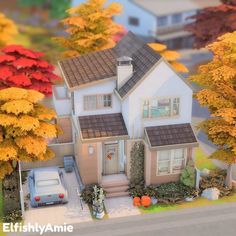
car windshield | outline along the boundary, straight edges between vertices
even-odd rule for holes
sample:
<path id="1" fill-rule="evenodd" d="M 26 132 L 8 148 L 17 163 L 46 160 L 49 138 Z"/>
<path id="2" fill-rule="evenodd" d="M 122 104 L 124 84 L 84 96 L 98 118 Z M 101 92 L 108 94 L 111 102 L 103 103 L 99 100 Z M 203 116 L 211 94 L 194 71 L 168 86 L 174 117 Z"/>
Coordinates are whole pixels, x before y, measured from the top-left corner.
<path id="1" fill-rule="evenodd" d="M 37 184 L 37 187 L 51 186 L 55 185 L 59 185 L 59 180 L 57 179 L 50 179 L 48 180 L 43 180 L 37 181 L 36 186 Z"/>

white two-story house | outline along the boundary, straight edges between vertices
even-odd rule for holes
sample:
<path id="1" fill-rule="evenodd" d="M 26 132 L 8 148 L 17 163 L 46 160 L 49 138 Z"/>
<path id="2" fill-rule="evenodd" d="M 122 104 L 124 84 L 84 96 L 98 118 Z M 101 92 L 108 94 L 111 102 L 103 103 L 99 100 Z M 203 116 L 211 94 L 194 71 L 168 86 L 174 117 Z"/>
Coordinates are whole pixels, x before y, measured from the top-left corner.
<path id="1" fill-rule="evenodd" d="M 181 170 L 185 167 L 186 163 L 193 157 L 193 150 L 197 145 L 197 141 L 191 126 L 192 100 L 193 91 L 190 84 L 185 80 L 157 53 L 133 33 L 129 32 L 114 48 L 109 49 L 63 60 L 58 63 L 67 86 L 55 88 L 60 95 L 64 96 L 64 100 L 59 99 L 54 95 L 54 103 L 58 115 L 66 115 L 70 114 L 73 121 L 75 137 L 75 157 L 82 180 L 84 184 L 98 183 L 102 184 L 119 176 L 128 181 L 130 177 L 130 152 L 136 140 L 141 141 L 145 144 L 145 181 L 147 185 L 179 180 Z M 120 190 L 120 195 L 125 194 Z"/>

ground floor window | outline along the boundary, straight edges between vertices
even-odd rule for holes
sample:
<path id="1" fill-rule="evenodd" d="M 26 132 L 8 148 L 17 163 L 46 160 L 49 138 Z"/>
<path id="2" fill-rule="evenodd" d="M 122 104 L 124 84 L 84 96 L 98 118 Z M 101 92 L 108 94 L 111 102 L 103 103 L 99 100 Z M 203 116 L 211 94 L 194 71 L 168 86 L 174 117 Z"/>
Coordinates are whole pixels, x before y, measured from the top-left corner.
<path id="1" fill-rule="evenodd" d="M 183 168 L 185 167 L 186 163 L 187 149 L 181 148 L 182 149 L 177 149 L 158 151 L 157 154 L 157 168 L 156 175 L 180 173 Z"/>

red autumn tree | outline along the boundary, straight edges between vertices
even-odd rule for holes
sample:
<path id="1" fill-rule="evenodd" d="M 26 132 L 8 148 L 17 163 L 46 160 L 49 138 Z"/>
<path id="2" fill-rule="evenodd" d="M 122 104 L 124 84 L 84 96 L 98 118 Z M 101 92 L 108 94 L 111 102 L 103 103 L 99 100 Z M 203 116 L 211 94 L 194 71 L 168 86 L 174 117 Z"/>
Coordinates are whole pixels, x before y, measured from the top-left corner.
<path id="1" fill-rule="evenodd" d="M 0 89 L 11 87 L 19 87 L 23 88 L 36 90 L 48 96 L 52 95 L 52 84 L 54 80 L 58 80 L 61 78 L 53 73 L 55 67 L 43 59 L 40 59 L 44 54 L 40 52 L 33 51 L 22 46 L 18 45 L 9 45 L 2 49 L 2 54 L 0 54 Z"/>
<path id="2" fill-rule="evenodd" d="M 208 44 L 214 42 L 220 36 L 226 33 L 232 32 L 236 30 L 236 0 L 221 0 L 222 4 L 218 6 L 206 8 L 198 12 L 195 16 L 191 17 L 194 21 L 186 26 L 186 29 L 191 32 L 192 32 L 195 38 L 195 47 L 198 48 L 204 47 Z"/>

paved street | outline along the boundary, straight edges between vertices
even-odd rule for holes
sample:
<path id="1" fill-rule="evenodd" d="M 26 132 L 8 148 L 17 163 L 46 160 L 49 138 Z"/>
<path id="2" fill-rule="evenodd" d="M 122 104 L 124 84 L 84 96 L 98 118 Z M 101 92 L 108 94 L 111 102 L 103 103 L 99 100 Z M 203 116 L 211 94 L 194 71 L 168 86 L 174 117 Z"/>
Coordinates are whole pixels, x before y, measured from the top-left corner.
<path id="1" fill-rule="evenodd" d="M 235 236 L 236 230 L 236 203 L 228 203 L 226 204 L 204 207 L 159 213 L 137 216 L 121 218 L 83 223 L 77 225 L 73 233 L 61 234 L 56 235 L 85 236 L 112 236 L 124 235 L 131 236 L 144 236 L 142 235 L 150 236 L 154 235 L 169 236 L 212 236 Z M 44 234 L 48 236 L 53 236 L 57 234 Z"/>
<path id="2" fill-rule="evenodd" d="M 236 231 L 236 203 L 216 206 L 198 208 L 172 212 L 161 213 L 125 218 L 121 218 L 118 220 L 110 220 L 106 222 L 99 222 L 79 225 L 75 233 L 70 235 L 82 235 L 97 236 L 101 235 L 106 236 L 110 235 L 114 236 L 119 235 L 151 235 L 155 235 L 170 236 L 168 235 L 182 236 L 186 235 L 191 236 L 231 236 L 235 235 Z"/>

